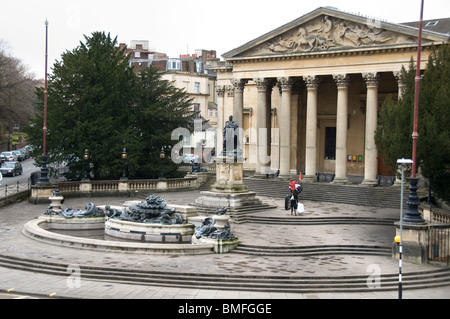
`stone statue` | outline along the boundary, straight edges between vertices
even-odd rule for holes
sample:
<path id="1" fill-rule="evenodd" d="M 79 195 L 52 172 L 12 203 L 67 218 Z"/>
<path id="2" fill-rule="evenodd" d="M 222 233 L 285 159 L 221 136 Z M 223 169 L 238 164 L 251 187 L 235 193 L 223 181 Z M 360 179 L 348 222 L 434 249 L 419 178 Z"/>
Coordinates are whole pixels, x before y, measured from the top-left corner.
<path id="1" fill-rule="evenodd" d="M 106 205 L 107 215 L 109 218 L 140 223 L 169 225 L 180 224 L 184 224 L 185 222 L 179 214 L 175 213 L 175 210 L 167 207 L 166 201 L 158 196 L 154 195 L 150 195 L 143 201 L 136 205 L 129 207 L 129 209 L 124 208 L 120 212 Z"/>
<path id="2" fill-rule="evenodd" d="M 196 238 L 200 238 L 204 236 L 207 237 L 212 233 L 216 231 L 216 227 L 214 226 L 215 222 L 213 218 L 205 218 L 203 221 L 201 226 L 195 228 L 195 234 Z"/>
<path id="3" fill-rule="evenodd" d="M 208 171 L 204 168 L 200 166 L 202 165 L 199 163 L 194 162 L 194 160 L 190 161 L 192 162 L 191 171 L 193 173 L 206 172 Z"/>
<path id="4" fill-rule="evenodd" d="M 219 207 L 221 208 L 217 208 L 216 213 L 216 215 L 220 215 L 218 216 L 225 215 L 227 212 L 227 207 Z"/>
<path id="5" fill-rule="evenodd" d="M 226 226 L 222 229 L 218 229 L 215 227 L 216 221 L 214 218 L 205 218 L 201 226 L 195 228 L 195 234 L 196 238 L 207 237 L 207 238 L 227 240 L 234 239 L 235 237 L 231 232 L 231 228 L 228 222 Z M 217 208 L 216 215 L 220 216 L 225 215 L 227 211 L 226 207 Z"/>
<path id="6" fill-rule="evenodd" d="M 64 217 L 69 219 L 72 218 L 96 217 L 100 217 L 105 216 L 105 215 L 104 211 L 97 207 L 93 204 L 89 202 L 86 206 L 86 210 L 85 211 L 78 209 L 67 208 L 61 211 L 59 214 Z"/>
<path id="7" fill-rule="evenodd" d="M 237 157 L 241 154 L 240 147 L 238 139 L 238 130 L 239 126 L 237 122 L 233 120 L 233 116 L 230 115 L 228 120 L 225 124 L 223 132 L 223 150 L 222 155 L 225 156 Z"/>

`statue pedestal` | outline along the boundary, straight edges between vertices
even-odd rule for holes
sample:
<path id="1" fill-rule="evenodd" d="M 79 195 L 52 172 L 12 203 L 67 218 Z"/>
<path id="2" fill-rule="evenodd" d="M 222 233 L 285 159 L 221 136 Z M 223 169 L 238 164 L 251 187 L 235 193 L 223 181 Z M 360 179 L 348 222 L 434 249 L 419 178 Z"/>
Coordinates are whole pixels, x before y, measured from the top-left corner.
<path id="1" fill-rule="evenodd" d="M 202 191 L 200 197 L 195 202 L 195 206 L 197 206 L 199 215 L 207 215 L 214 214 L 217 208 L 226 207 L 229 213 L 258 211 L 269 207 L 268 205 L 264 205 L 260 200 L 256 198 L 256 193 L 249 191 L 247 186 L 243 183 L 243 163 L 232 157 L 222 157 L 216 157 L 216 181 L 212 186 L 210 191 Z"/>
<path id="2" fill-rule="evenodd" d="M 402 246 L 403 252 L 402 259 L 411 262 L 422 264 L 428 262 L 429 230 L 429 224 L 424 224 L 406 223 L 404 222 L 402 226 L 402 233 L 403 237 Z M 393 250 L 392 254 L 394 259 L 399 259 L 398 246 L 396 243 L 393 243 Z M 395 221 L 396 231 L 396 236 L 400 236 L 400 223 Z"/>
<path id="3" fill-rule="evenodd" d="M 56 188 L 55 186 L 51 185 L 42 185 L 44 186 L 38 185 L 33 185 L 31 188 L 31 194 L 29 200 L 30 203 L 37 204 L 47 204 L 49 198 L 52 194 L 52 193 Z"/>
<path id="4" fill-rule="evenodd" d="M 64 197 L 60 196 L 53 196 L 52 194 L 52 196 L 48 198 L 51 202 L 50 207 L 48 207 L 56 213 L 58 213 L 62 211 L 62 202 L 64 199 Z"/>
<path id="5" fill-rule="evenodd" d="M 218 254 L 221 254 L 229 252 L 233 250 L 237 247 L 239 243 L 239 239 L 238 238 L 222 240 L 223 239 L 216 239 L 204 237 L 198 238 L 194 235 L 192 237 L 192 243 L 195 244 L 209 244 L 213 245 L 213 251 Z"/>
<path id="6" fill-rule="evenodd" d="M 226 157 L 216 157 L 216 182 L 212 186 L 212 191 L 222 193 L 241 193 L 248 192 L 248 188 L 243 182 L 243 163 L 239 162 L 234 158 Z"/>

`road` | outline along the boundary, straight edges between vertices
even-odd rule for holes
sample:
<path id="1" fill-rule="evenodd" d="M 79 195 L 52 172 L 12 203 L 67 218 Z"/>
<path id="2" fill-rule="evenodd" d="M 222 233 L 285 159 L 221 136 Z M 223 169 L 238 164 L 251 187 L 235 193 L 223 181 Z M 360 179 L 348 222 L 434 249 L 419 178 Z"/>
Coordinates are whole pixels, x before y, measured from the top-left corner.
<path id="1" fill-rule="evenodd" d="M 29 178 L 30 178 L 31 173 L 35 172 L 40 170 L 40 167 L 36 167 L 34 164 L 34 160 L 35 159 L 31 158 L 25 160 L 21 162 L 23 169 L 23 174 L 12 177 L 10 176 L 3 176 L 3 180 L 0 183 L 2 187 L 7 185 L 9 186 L 17 184 L 17 182 L 21 183 L 27 183 Z"/>

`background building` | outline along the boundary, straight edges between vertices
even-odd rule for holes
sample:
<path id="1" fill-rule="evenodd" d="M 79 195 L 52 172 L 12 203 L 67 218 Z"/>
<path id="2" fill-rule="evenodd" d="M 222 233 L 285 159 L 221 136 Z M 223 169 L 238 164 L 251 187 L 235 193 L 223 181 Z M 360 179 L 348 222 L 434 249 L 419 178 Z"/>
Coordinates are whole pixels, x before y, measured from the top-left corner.
<path id="1" fill-rule="evenodd" d="M 361 182 L 365 184 L 377 184 L 377 175 L 392 175 L 378 156 L 374 138 L 378 113 L 385 98 L 390 95 L 397 100 L 401 95 L 403 86 L 399 77 L 402 67 L 408 68 L 411 59 L 415 60 L 417 55 L 418 23 L 396 24 L 347 13 L 328 7 L 318 9 L 222 55 L 226 61 L 211 60 L 208 67 L 217 73 L 218 128 L 222 127 L 231 114 L 244 130 L 243 142 L 246 161 L 243 167 L 261 174 L 279 169 L 281 177 L 297 176 L 300 171 L 307 180 L 315 180 L 317 172 L 335 174 L 334 183 Z M 449 41 L 449 18 L 424 22 L 421 69 L 424 69 L 433 46 L 438 46 Z M 218 153 L 222 144 L 218 133 Z"/>

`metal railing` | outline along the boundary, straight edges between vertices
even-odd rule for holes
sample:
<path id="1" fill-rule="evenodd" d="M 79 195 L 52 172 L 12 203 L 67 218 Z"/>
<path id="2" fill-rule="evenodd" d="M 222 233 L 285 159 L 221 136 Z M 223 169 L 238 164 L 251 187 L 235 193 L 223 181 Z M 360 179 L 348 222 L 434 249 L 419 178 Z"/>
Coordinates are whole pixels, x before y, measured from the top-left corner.
<path id="1" fill-rule="evenodd" d="M 429 227 L 428 235 L 429 245 L 428 243 L 429 251 L 429 261 L 434 261 L 445 262 L 449 267 L 450 263 L 450 224 L 443 224 L 441 225 L 433 225 Z"/>
<path id="2" fill-rule="evenodd" d="M 0 186 L 0 198 L 9 196 L 23 191 L 30 190 L 31 186 L 31 182 L 29 178 L 28 181 L 22 183 L 18 182 L 10 185 L 6 184 Z"/>

